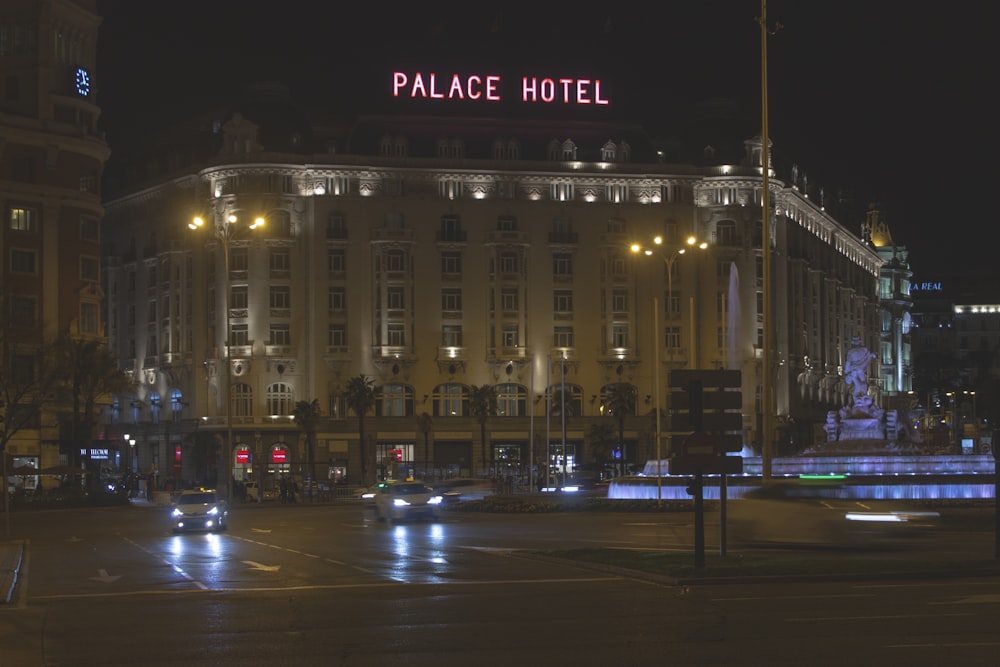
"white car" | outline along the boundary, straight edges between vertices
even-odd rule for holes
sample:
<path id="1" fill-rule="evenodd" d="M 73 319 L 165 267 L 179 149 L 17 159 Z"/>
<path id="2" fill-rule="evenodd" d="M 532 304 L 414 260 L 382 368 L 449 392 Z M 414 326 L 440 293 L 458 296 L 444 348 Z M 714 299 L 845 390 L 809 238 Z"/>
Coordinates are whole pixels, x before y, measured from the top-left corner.
<path id="1" fill-rule="evenodd" d="M 176 497 L 171 512 L 171 519 L 174 532 L 193 531 L 216 531 L 225 530 L 228 524 L 228 503 L 214 490 L 210 489 L 184 490 Z"/>
<path id="2" fill-rule="evenodd" d="M 381 521 L 397 521 L 423 518 L 435 521 L 440 518 L 440 510 L 443 500 L 443 496 L 422 482 L 416 481 L 396 481 L 382 484 L 378 486 L 374 499 L 376 517 Z"/>

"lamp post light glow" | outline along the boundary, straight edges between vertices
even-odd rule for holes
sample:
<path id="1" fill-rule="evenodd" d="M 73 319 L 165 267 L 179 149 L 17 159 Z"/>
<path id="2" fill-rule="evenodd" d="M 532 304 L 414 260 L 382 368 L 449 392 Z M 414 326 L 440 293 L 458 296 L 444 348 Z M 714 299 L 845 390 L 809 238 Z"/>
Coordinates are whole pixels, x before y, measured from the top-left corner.
<path id="1" fill-rule="evenodd" d="M 226 465 L 226 496 L 231 499 L 233 490 L 231 482 L 232 470 L 230 459 L 233 447 L 232 413 L 231 344 L 230 277 L 230 255 L 231 243 L 240 231 L 238 215 L 230 213 L 213 227 L 212 233 L 222 246 L 225 285 L 224 296 L 225 328 L 225 376 L 226 380 L 223 398 L 225 405 L 226 433 L 226 444 L 228 451 L 225 457 Z M 194 216 L 188 226 L 190 230 L 197 231 L 206 227 L 206 220 L 200 216 Z M 259 216 L 247 227 L 250 231 L 263 227 L 265 223 L 264 217 Z"/>
<path id="2" fill-rule="evenodd" d="M 657 474 L 657 501 L 658 505 L 662 503 L 662 435 L 660 401 L 660 339 L 658 299 L 654 297 L 653 302 L 654 385 Z M 629 247 L 633 253 L 649 256 L 656 254 L 663 259 L 667 274 L 667 299 L 664 308 L 667 320 L 673 320 L 672 302 L 673 298 L 672 279 L 675 261 L 690 248 L 705 250 L 709 245 L 693 236 L 689 236 L 685 241 L 685 245 L 668 252 L 661 251 L 656 248 L 645 248 L 636 242 Z M 662 246 L 664 242 L 661 236 L 656 236 L 652 242 L 658 247 Z M 690 326 L 694 327 L 693 320 Z"/>

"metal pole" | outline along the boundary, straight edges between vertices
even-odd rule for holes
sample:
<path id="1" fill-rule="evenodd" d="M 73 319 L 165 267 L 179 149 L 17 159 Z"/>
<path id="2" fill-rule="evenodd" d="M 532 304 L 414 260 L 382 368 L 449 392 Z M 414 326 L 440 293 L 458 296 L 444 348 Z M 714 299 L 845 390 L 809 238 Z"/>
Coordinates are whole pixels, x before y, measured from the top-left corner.
<path id="1" fill-rule="evenodd" d="M 223 459 L 226 477 L 226 497 L 232 502 L 232 485 L 230 480 L 231 472 L 229 462 L 233 449 L 232 412 L 231 348 L 230 276 L 230 229 L 226 227 L 221 227 L 219 236 L 223 244 L 224 264 L 224 275 L 225 335 L 226 363 L 225 373 L 226 379 L 226 386 L 224 395 L 227 435 Z M 262 489 L 258 487 L 258 497 L 262 496 Z M 227 219 L 223 224 L 230 224 Z"/>
<path id="2" fill-rule="evenodd" d="M 659 318 L 658 299 L 653 297 L 653 335 L 654 357 L 654 387 L 656 419 L 656 435 L 657 479 L 657 506 L 660 507 L 662 503 L 662 471 L 661 466 L 662 456 L 661 447 L 662 437 L 660 407 L 660 366 L 659 343 Z M 669 284 L 669 266 L 668 268 L 668 286 Z M 668 288 L 668 300 L 669 298 L 669 286 Z"/>
<path id="3" fill-rule="evenodd" d="M 771 355 L 772 351 L 771 256 L 771 245 L 769 181 L 768 93 L 767 68 L 767 45 L 768 31 L 766 9 L 766 0 L 761 0 L 761 93 L 762 127 L 762 235 L 763 273 L 762 280 L 763 302 L 762 324 L 763 330 L 763 344 L 761 374 L 762 448 L 762 481 L 771 480 L 773 455 L 772 428 L 772 368 Z"/>

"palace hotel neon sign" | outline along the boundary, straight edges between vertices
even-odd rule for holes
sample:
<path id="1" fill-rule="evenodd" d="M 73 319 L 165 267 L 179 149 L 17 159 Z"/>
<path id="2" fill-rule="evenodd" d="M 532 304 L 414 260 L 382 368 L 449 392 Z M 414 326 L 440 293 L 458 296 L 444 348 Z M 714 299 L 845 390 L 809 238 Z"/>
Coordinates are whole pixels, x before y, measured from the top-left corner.
<path id="1" fill-rule="evenodd" d="M 477 102 L 502 102 L 504 98 L 504 79 L 499 75 L 460 74 L 442 75 L 436 73 L 395 71 L 392 75 L 392 96 L 398 98 L 452 100 L 467 100 Z M 602 90 L 601 79 L 521 76 L 517 89 L 522 103 L 582 105 L 609 105 L 609 100 Z"/>

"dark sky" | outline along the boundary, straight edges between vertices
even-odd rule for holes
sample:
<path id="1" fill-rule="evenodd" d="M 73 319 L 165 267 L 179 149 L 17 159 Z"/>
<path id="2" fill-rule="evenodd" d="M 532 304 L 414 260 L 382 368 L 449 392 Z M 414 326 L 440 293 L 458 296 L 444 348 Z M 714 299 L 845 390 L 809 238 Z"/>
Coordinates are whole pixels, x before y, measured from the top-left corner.
<path id="1" fill-rule="evenodd" d="M 381 94 L 391 67 L 485 70 L 493 67 L 546 72 L 595 74 L 610 83 L 616 113 L 663 135 L 690 104 L 713 97 L 734 100 L 758 129 L 760 120 L 760 0 L 663 0 L 657 3 L 614 2 L 602 7 L 585 3 L 431 3 L 346 3 L 325 1 L 261 3 L 210 0 L 151 3 L 128 0 L 98 0 L 102 17 L 96 85 L 112 151 L 122 126 L 178 109 L 208 104 L 206 97 L 238 90 L 250 80 L 282 80 L 297 94 L 342 109 Z M 989 47 L 998 16 L 992 3 L 956 0 L 945 5 L 887 0 L 769 0 L 768 24 L 783 24 L 768 41 L 770 136 L 777 156 L 791 162 L 829 194 L 844 190 L 858 202 L 879 201 L 896 243 L 909 247 L 912 268 L 922 277 L 988 269 L 992 253 L 995 186 L 987 180 L 987 154 L 997 146 L 986 110 L 995 109 L 996 57 Z M 861 220 L 840 220 L 854 232 Z"/>

